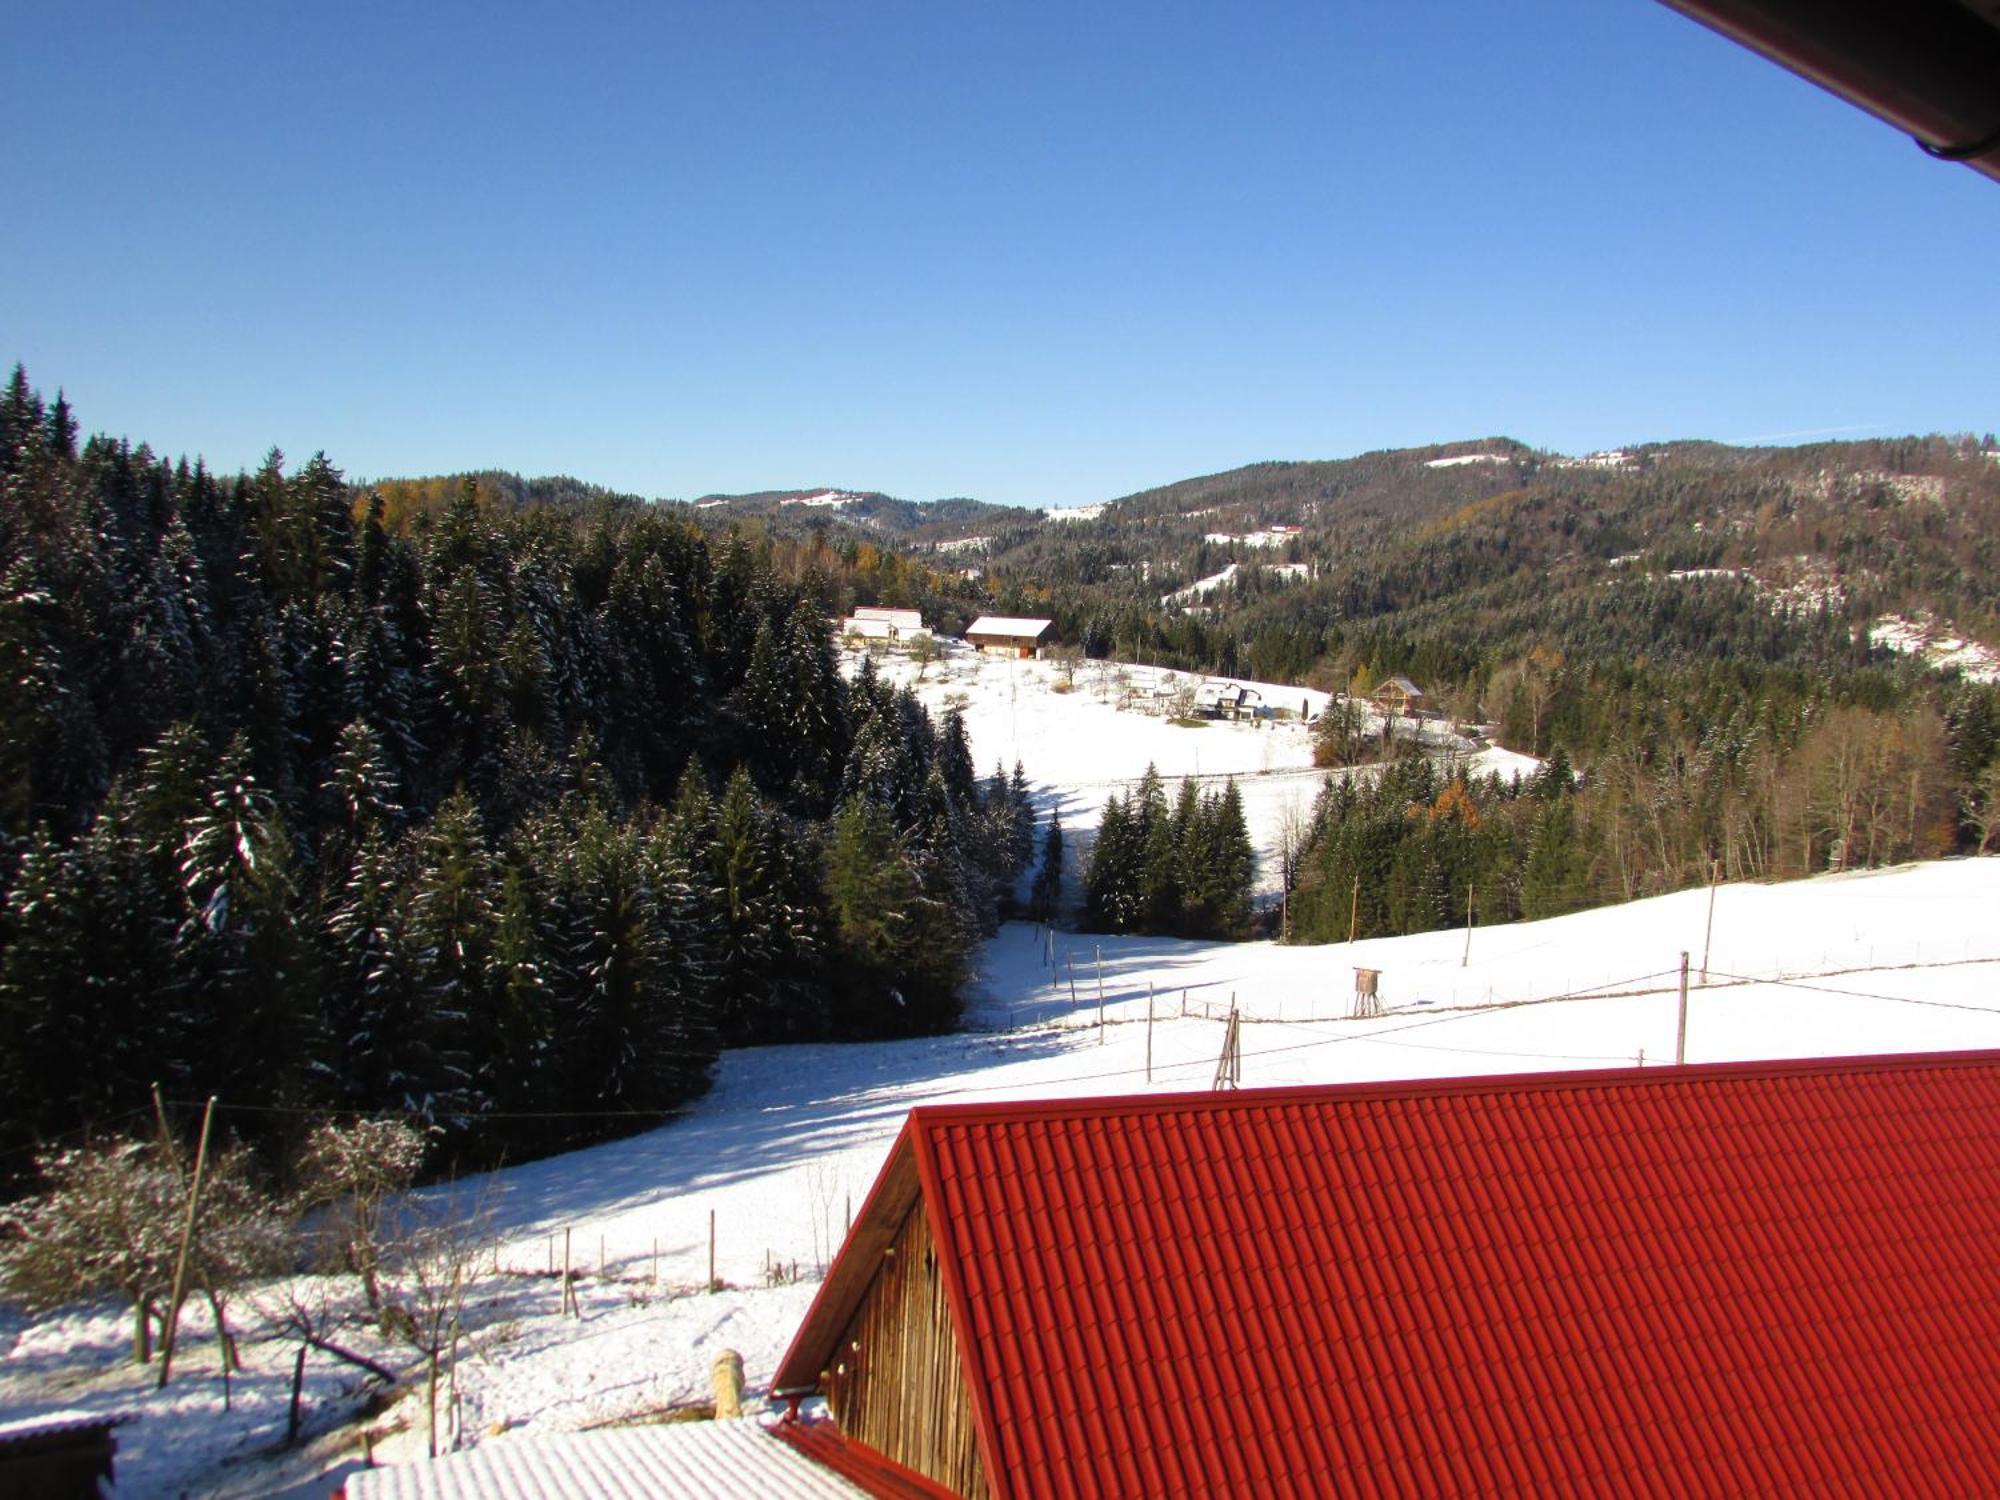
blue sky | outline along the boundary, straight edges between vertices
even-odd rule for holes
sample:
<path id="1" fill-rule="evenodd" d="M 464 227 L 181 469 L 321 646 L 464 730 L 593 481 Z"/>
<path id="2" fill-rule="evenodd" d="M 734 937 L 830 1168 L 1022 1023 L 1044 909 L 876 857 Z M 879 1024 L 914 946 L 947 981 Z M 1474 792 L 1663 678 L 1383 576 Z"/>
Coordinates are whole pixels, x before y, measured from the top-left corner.
<path id="1" fill-rule="evenodd" d="M 1315 458 L 1496 433 L 1571 452 L 1657 438 L 2000 428 L 1999 319 L 1987 264 L 2000 237 L 2000 186 L 1926 158 L 1896 133 L 1648 0 L 959 5 L 955 3 L 446 5 L 108 4 L 14 6 L 0 76 L 13 125 L 0 170 L 0 359 L 69 394 L 84 423 L 236 469 L 278 444 L 297 460 L 320 448 L 355 478 L 491 467 L 575 476 L 652 496 L 829 485 L 1037 505 L 1080 503 L 1266 458 Z"/>

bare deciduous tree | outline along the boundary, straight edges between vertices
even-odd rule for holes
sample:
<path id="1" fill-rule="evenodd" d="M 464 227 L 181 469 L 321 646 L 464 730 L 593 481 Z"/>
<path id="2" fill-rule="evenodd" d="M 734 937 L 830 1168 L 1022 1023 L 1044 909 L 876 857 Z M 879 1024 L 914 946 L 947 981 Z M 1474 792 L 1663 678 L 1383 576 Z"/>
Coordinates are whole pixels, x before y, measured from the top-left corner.
<path id="1" fill-rule="evenodd" d="M 326 1208 L 321 1244 L 328 1256 L 359 1277 L 372 1312 L 381 1310 L 380 1277 L 383 1205 L 388 1198 L 408 1187 L 420 1166 L 426 1146 L 420 1130 L 401 1119 L 360 1119 L 344 1123 L 329 1122 L 319 1125 L 308 1138 L 296 1164 L 300 1209 Z"/>
<path id="2" fill-rule="evenodd" d="M 455 1191 L 430 1206 L 422 1219 L 406 1229 L 385 1256 L 383 1326 L 418 1354 L 425 1362 L 428 1442 L 432 1458 L 440 1452 L 439 1401 L 441 1393 L 447 1397 L 453 1447 L 457 1436 L 456 1353 L 466 1333 L 466 1300 L 478 1277 L 478 1264 L 490 1240 L 491 1211 L 483 1201 L 468 1203 Z"/>
<path id="3" fill-rule="evenodd" d="M 150 1361 L 153 1329 L 163 1323 L 188 1204 L 189 1185 L 181 1164 L 156 1143 L 118 1139 L 102 1145 L 61 1151 L 38 1160 L 46 1191 L 10 1206 L 0 1218 L 0 1284 L 35 1308 L 115 1291 L 127 1297 L 134 1315 L 134 1362 Z M 189 1284 L 202 1289 L 213 1312 L 226 1368 L 236 1362 L 226 1316 L 227 1293 L 248 1278 L 279 1268 L 290 1251 L 290 1228 L 255 1181 L 248 1149 L 235 1145 L 215 1153 L 208 1164 L 189 1249 Z"/>

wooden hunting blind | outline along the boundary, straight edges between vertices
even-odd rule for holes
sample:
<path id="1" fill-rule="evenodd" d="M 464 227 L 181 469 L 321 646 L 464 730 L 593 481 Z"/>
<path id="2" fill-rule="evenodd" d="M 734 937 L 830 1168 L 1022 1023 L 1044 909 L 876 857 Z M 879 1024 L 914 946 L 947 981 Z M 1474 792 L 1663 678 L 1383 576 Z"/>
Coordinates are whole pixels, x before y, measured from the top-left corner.
<path id="1" fill-rule="evenodd" d="M 1383 1012 L 1379 991 L 1380 970 L 1356 966 L 1355 971 L 1353 1007 L 1351 1013 L 1354 1018 L 1367 1018 L 1381 1016 Z"/>

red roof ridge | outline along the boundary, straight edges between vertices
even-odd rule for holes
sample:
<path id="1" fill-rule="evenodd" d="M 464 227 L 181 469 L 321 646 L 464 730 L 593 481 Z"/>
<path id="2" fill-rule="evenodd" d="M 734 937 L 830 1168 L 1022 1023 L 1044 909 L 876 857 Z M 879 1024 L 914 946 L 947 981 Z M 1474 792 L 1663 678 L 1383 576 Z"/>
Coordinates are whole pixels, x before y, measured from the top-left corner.
<path id="1" fill-rule="evenodd" d="M 884 1500 L 959 1500 L 953 1492 L 874 1449 L 844 1436 L 831 1420 L 814 1418 L 784 1422 L 769 1430 L 794 1449 Z"/>
<path id="2" fill-rule="evenodd" d="M 954 1102 L 912 1105 L 907 1118 L 912 1128 L 1024 1118 L 1095 1118 L 1127 1114 L 1214 1110 L 1280 1103 L 1319 1104 L 1347 1099 L 1477 1095 L 1487 1093 L 1556 1092 L 1638 1082 L 1653 1084 L 1694 1084 L 1717 1077 L 1834 1076 L 1844 1074 L 2000 1064 L 2000 1049 L 1968 1049 L 1922 1053 L 1869 1054 L 1552 1070 L 1536 1073 L 1511 1073 L 1276 1086 L 1242 1089 Z"/>

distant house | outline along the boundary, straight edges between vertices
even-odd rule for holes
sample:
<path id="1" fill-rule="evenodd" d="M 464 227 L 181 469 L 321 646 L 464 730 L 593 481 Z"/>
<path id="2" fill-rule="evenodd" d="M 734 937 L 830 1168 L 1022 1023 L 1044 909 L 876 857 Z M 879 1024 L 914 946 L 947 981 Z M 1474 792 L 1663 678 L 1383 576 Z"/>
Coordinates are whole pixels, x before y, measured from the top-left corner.
<path id="1" fill-rule="evenodd" d="M 860 607 L 840 625 L 842 637 L 856 637 L 871 641 L 896 642 L 930 635 L 918 610 L 881 607 Z"/>
<path id="2" fill-rule="evenodd" d="M 966 629 L 965 640 L 986 654 L 1032 659 L 1041 638 L 1051 627 L 1052 621 L 1045 619 L 987 616 L 976 620 Z"/>
<path id="3" fill-rule="evenodd" d="M 997 1500 L 1063 1495 L 1926 1494 L 2000 1492 L 2000 1051 L 1702 1065 L 1231 1092 L 915 1108 L 772 1381 L 779 1401 L 825 1396 L 832 1420 L 790 1420 L 775 1433 L 879 1495 L 951 1494 Z"/>
<path id="4" fill-rule="evenodd" d="M 1407 676 L 1391 676 L 1376 686 L 1371 694 L 1372 701 L 1387 713 L 1407 716 L 1413 714 L 1420 708 L 1424 695 L 1421 689 Z"/>
<path id="5" fill-rule="evenodd" d="M 1257 717 L 1260 713 L 1261 695 L 1257 690 L 1238 683 L 1224 682 L 1204 685 L 1197 692 L 1196 703 L 1197 713 L 1208 718 L 1240 721 Z"/>

